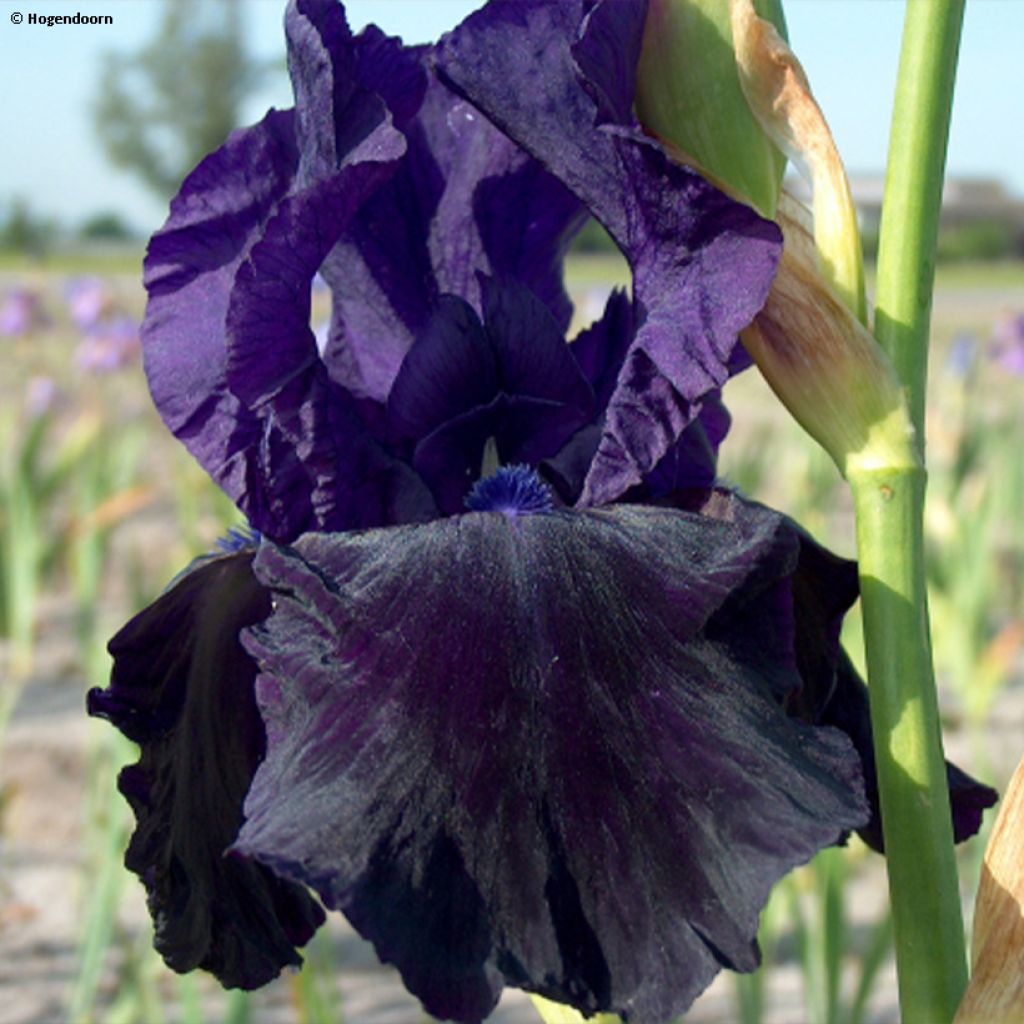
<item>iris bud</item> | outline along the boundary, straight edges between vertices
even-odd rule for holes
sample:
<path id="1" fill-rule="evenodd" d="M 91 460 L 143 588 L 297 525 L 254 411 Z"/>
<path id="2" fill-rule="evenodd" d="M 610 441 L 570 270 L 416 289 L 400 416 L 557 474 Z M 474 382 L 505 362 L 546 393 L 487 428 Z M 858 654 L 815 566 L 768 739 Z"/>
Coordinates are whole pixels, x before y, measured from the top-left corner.
<path id="1" fill-rule="evenodd" d="M 730 0 L 729 6 L 740 84 L 753 115 L 772 142 L 791 158 L 812 187 L 815 242 L 824 275 L 861 322 L 867 321 L 861 245 L 855 210 L 845 170 L 826 121 L 813 96 L 801 65 L 773 24 L 759 16 L 751 0 Z"/>
<path id="2" fill-rule="evenodd" d="M 884 468 L 913 467 L 918 459 L 905 394 L 888 357 L 865 327 L 820 275 L 814 241 L 802 206 L 783 193 L 777 214 L 784 233 L 785 245 L 778 272 L 764 307 L 740 338 L 772 389 L 801 426 L 826 449 L 846 478 Z"/>
<path id="3" fill-rule="evenodd" d="M 773 288 L 762 311 L 742 336 L 746 348 L 791 415 L 828 451 L 843 474 L 916 463 L 918 458 L 904 393 L 892 364 L 868 330 L 860 237 L 847 177 L 827 123 L 810 90 L 805 73 L 786 42 L 780 0 L 651 0 L 638 71 L 637 110 L 641 122 L 679 161 L 694 167 L 726 192 L 779 222 L 786 243 Z M 780 189 L 786 156 L 791 158 L 812 185 L 813 217 Z"/>
<path id="4" fill-rule="evenodd" d="M 727 0 L 650 0 L 637 78 L 636 107 L 641 124 L 677 152 L 681 161 L 695 167 L 726 191 L 757 209 L 764 217 L 774 217 L 786 159 L 765 133 L 744 98 L 732 38 L 730 8 Z M 780 0 L 757 0 L 757 10 L 784 31 Z"/>

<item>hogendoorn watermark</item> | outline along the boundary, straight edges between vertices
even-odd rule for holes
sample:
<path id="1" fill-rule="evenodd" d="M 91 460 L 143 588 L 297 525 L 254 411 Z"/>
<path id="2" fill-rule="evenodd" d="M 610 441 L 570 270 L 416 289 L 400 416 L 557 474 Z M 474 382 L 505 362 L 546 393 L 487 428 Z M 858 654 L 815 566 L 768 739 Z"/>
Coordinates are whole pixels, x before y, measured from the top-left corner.
<path id="1" fill-rule="evenodd" d="M 43 15 L 32 12 L 23 15 L 19 12 L 13 12 L 10 17 L 13 24 L 19 24 L 24 22 L 30 25 L 42 25 L 48 27 L 52 27 L 56 25 L 112 25 L 114 21 L 113 15 L 91 15 L 78 12 L 72 15 Z"/>

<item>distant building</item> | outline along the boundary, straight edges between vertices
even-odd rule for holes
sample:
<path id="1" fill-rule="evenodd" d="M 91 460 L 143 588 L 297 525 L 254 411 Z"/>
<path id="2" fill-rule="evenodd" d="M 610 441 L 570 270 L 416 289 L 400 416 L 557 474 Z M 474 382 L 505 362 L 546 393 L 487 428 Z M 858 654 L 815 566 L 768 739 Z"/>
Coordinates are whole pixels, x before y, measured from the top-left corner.
<path id="1" fill-rule="evenodd" d="M 1019 252 L 1024 246 L 1024 202 L 1010 193 L 999 179 L 987 177 L 950 176 L 946 179 L 943 192 L 942 227 L 951 228 L 982 222 L 1006 224 L 1010 226 L 1017 240 Z M 880 221 L 885 175 L 878 174 L 850 175 L 851 192 L 860 217 L 862 229 L 866 234 L 876 234 Z M 792 176 L 787 179 L 787 186 L 800 200 L 809 201 L 810 193 L 806 182 L 800 177 Z"/>

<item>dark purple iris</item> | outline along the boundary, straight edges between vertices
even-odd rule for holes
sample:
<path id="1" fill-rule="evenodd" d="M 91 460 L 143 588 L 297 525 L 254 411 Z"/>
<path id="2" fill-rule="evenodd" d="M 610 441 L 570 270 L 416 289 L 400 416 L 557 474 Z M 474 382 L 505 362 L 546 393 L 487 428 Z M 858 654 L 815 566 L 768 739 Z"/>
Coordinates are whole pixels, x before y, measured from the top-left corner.
<path id="1" fill-rule="evenodd" d="M 678 165 L 638 132 L 630 107 L 643 4 L 491 3 L 436 48 L 407 49 L 372 28 L 354 37 L 333 0 L 297 0 L 285 17 L 296 106 L 235 134 L 188 177 L 146 259 L 145 369 L 164 421 L 246 514 L 255 532 L 198 564 L 114 638 L 111 687 L 90 694 L 90 712 L 110 718 L 143 749 L 119 783 L 139 819 L 127 858 L 148 889 L 158 948 L 174 969 L 208 968 L 228 986 L 258 987 L 298 957 L 328 907 L 342 910 L 436 1017 L 482 1021 L 508 983 L 581 1008 L 654 1024 L 683 1011 L 720 968 L 755 968 L 757 916 L 777 878 L 858 827 L 878 833 L 865 694 L 837 647 L 840 619 L 856 596 L 856 574 L 780 515 L 714 485 L 715 452 L 729 425 L 718 389 L 743 360 L 736 336 L 762 306 L 779 256 L 779 231 Z M 613 293 L 599 321 L 566 344 L 571 309 L 560 274 L 568 241 L 587 214 L 603 221 L 633 268 L 633 294 Z M 318 271 L 331 289 L 332 319 L 325 344 L 310 329 L 310 289 Z M 974 830 L 990 792 L 958 778 L 958 833 Z"/>

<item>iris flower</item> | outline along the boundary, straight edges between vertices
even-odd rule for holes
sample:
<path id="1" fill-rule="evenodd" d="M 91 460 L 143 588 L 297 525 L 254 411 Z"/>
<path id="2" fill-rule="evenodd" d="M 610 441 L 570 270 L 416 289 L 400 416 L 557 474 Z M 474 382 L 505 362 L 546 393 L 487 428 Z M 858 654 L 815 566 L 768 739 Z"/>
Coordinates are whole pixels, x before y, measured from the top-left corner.
<path id="1" fill-rule="evenodd" d="M 140 350 L 140 337 L 138 320 L 126 314 L 120 313 L 99 321 L 84 332 L 75 352 L 75 361 L 79 369 L 96 374 L 105 374 L 119 370 L 137 361 Z"/>
<path id="2" fill-rule="evenodd" d="M 718 390 L 744 361 L 736 336 L 763 305 L 780 254 L 779 230 L 670 160 L 631 120 L 631 74 L 641 25 L 621 15 L 642 5 L 491 4 L 438 48 L 406 49 L 372 27 L 353 37 L 336 2 L 296 0 L 285 15 L 295 105 L 233 135 L 186 180 L 146 258 L 145 369 L 162 418 L 244 513 L 253 529 L 197 563 L 114 638 L 112 683 L 89 703 L 142 747 L 119 781 L 138 818 L 126 860 L 147 887 L 159 951 L 174 970 L 209 969 L 227 986 L 258 987 L 293 963 L 329 908 L 341 910 L 435 1017 L 480 1022 L 508 983 L 588 1011 L 614 1010 L 634 1022 L 661 1022 L 684 1010 L 720 968 L 754 969 L 758 915 L 776 879 L 855 829 L 878 830 L 864 690 L 837 647 L 841 616 L 856 596 L 856 573 L 782 516 L 715 484 L 715 452 L 729 424 Z M 566 344 L 571 309 L 560 275 L 568 241 L 586 215 L 602 220 L 632 267 L 632 293 L 614 292 L 599 320 Z M 332 322 L 320 347 L 309 326 L 311 281 L 319 270 L 332 292 Z M 966 779 L 958 829 L 974 830 L 988 792 Z M 476 90 L 491 75 L 524 106 L 507 117 Z"/>
<path id="3" fill-rule="evenodd" d="M 993 347 L 993 356 L 1000 367 L 1018 376 L 1024 375 L 1024 313 L 1015 313 L 1005 310 L 998 318 L 992 331 Z"/>
<path id="4" fill-rule="evenodd" d="M 40 295 L 28 287 L 16 287 L 7 294 L 0 308 L 0 337 L 17 338 L 29 335 L 48 326 L 51 321 L 43 306 Z"/>
<path id="5" fill-rule="evenodd" d="M 75 278 L 68 282 L 65 291 L 68 311 L 73 322 L 80 330 L 87 331 L 97 326 L 116 312 L 116 299 L 107 281 L 97 276 L 92 275 Z"/>

